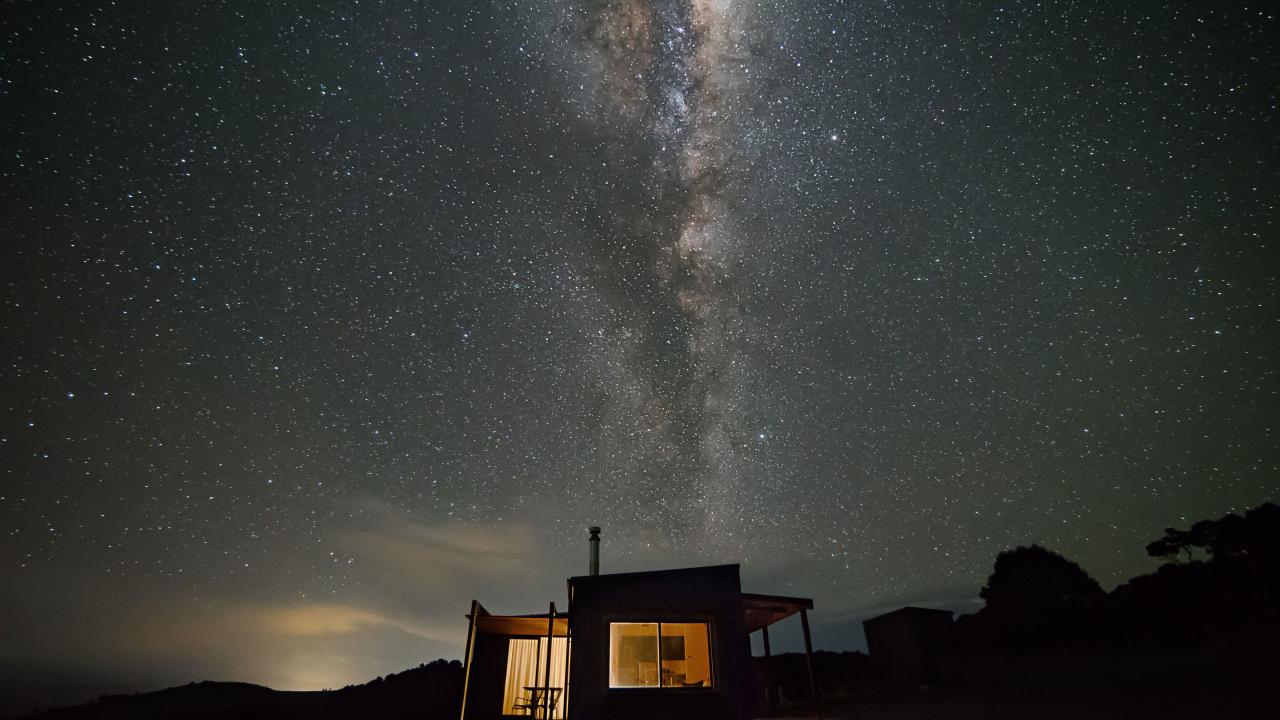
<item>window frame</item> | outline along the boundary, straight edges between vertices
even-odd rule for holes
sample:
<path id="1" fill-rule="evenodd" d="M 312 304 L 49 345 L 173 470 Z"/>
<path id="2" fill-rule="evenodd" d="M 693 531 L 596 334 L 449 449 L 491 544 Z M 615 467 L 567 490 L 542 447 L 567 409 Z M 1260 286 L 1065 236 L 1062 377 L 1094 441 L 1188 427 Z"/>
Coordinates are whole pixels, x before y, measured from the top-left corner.
<path id="1" fill-rule="evenodd" d="M 718 659 L 715 649 L 717 645 L 715 617 L 700 615 L 669 615 L 650 614 L 646 615 L 630 615 L 610 616 L 604 617 L 606 650 L 606 662 L 602 664 L 604 673 L 604 687 L 608 693 L 647 693 L 658 692 L 681 693 L 710 693 L 719 691 L 719 677 Z M 707 629 L 708 668 L 710 675 L 710 684 L 702 686 L 680 686 L 662 685 L 661 674 L 659 670 L 659 684 L 650 686 L 613 686 L 610 681 L 613 654 L 611 626 L 616 623 L 621 624 L 634 623 L 657 625 L 658 667 L 662 666 L 662 624 L 704 624 Z"/>

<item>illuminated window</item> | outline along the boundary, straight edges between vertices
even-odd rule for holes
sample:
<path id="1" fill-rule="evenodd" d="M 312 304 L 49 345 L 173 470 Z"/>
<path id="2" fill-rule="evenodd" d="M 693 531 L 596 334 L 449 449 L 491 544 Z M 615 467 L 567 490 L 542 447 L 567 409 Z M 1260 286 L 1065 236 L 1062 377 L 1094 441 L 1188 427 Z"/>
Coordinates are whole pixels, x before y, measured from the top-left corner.
<path id="1" fill-rule="evenodd" d="M 548 683 L 546 660 L 547 654 L 547 638 L 512 638 L 509 642 L 507 669 L 503 697 L 503 716 L 527 716 L 531 714 L 530 703 L 541 703 L 549 684 L 553 705 L 552 720 L 562 720 L 565 716 L 566 699 L 563 692 L 568 654 L 568 643 L 566 638 L 556 637 L 551 646 L 550 682 Z M 538 709 L 535 714 L 541 719 L 543 713 Z"/>
<path id="2" fill-rule="evenodd" d="M 712 687 L 709 634 L 708 623 L 695 623 L 620 622 L 610 624 L 610 688 L 653 688 Z"/>

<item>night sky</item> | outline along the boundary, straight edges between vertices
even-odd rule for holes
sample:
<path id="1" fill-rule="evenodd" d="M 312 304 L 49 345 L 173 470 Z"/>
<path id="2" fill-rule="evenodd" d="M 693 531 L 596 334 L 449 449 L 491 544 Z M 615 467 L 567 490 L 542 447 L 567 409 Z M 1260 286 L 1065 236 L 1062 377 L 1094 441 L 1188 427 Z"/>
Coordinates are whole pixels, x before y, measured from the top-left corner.
<path id="1" fill-rule="evenodd" d="M 558 1 L 496 2 L 30 2 L 4 3 L 0 52 L 0 708 L 206 679 L 246 680 L 284 688 L 335 687 L 461 653 L 472 596 L 496 612 L 536 612 L 564 599 L 564 577 L 586 572 L 586 526 L 603 525 L 605 572 L 741 561 L 747 591 L 813 596 L 818 647 L 859 648 L 861 618 L 906 603 L 970 609 L 998 551 L 1037 541 L 1077 561 L 1107 587 L 1154 566 L 1142 547 L 1163 531 L 1280 497 L 1280 99 L 1280 31 L 1270 3 Z"/>

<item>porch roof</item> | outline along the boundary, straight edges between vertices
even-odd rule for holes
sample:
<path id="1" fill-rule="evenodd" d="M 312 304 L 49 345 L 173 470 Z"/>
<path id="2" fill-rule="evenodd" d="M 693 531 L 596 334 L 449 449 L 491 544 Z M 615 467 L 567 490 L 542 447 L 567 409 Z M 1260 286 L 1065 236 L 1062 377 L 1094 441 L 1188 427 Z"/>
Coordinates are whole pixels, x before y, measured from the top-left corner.
<path id="1" fill-rule="evenodd" d="M 810 610 L 814 608 L 813 599 L 783 596 L 742 593 L 742 600 L 746 630 L 750 633 L 778 622 L 804 610 Z"/>
<path id="2" fill-rule="evenodd" d="M 477 632 L 510 636 L 535 636 L 546 637 L 548 632 L 548 614 L 511 616 L 490 615 L 486 613 L 480 614 L 474 619 Z M 568 623 L 566 616 L 558 615 L 552 622 L 553 637 L 567 637 Z"/>

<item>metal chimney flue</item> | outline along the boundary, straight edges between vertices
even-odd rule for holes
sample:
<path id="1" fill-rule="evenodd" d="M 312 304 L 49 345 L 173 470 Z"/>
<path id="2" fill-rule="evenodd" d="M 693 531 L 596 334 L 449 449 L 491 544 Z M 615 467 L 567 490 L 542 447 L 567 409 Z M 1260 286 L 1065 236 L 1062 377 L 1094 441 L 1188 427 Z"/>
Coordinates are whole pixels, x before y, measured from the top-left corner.
<path id="1" fill-rule="evenodd" d="M 600 537 L 601 528 L 596 526 L 589 527 L 590 558 L 589 575 L 594 576 L 599 575 L 599 559 Z"/>

